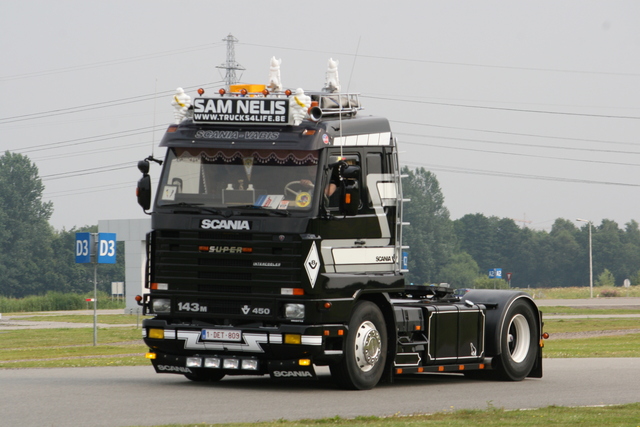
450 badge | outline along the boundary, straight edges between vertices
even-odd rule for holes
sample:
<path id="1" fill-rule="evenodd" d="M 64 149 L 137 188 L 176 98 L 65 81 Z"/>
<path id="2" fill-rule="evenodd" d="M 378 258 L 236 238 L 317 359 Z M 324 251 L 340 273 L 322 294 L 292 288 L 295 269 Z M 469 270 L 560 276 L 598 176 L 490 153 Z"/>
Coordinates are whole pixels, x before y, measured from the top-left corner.
<path id="1" fill-rule="evenodd" d="M 253 314 L 254 315 L 270 315 L 271 311 L 272 310 L 268 307 L 252 307 L 248 305 L 245 304 L 241 309 L 242 313 L 245 315 Z"/>

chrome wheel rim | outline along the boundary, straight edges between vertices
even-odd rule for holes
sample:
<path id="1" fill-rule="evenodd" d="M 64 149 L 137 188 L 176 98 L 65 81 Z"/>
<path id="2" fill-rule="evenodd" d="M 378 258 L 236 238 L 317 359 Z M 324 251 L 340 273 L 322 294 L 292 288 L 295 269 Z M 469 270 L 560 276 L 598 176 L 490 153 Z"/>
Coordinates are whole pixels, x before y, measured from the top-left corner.
<path id="1" fill-rule="evenodd" d="M 380 335 L 373 323 L 369 321 L 365 321 L 360 326 L 356 332 L 355 344 L 355 356 L 356 362 L 360 370 L 367 372 L 371 370 L 379 360 L 382 352 L 382 343 Z"/>

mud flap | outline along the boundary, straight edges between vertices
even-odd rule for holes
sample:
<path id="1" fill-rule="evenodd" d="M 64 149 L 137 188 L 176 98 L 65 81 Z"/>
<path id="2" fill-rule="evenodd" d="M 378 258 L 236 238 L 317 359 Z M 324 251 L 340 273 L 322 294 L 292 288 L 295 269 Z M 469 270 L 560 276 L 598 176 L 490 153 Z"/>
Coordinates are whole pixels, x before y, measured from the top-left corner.
<path id="1" fill-rule="evenodd" d="M 305 366 L 300 365 L 297 360 L 290 360 L 288 361 L 269 361 L 268 366 L 269 374 L 272 379 L 318 379 L 312 364 Z"/>

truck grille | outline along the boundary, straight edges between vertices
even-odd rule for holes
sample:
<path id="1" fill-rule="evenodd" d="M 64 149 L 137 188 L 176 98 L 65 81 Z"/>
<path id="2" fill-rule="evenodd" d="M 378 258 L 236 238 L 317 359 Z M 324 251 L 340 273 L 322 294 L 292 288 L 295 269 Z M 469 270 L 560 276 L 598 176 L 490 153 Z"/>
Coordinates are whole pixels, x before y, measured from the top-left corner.
<path id="1" fill-rule="evenodd" d="M 171 291 L 230 294 L 279 294 L 282 287 L 300 287 L 303 259 L 301 252 L 301 238 L 297 235 L 276 235 L 268 234 L 202 231 L 177 231 L 155 230 L 151 236 L 154 253 L 151 257 L 150 271 L 153 282 L 168 283 Z"/>

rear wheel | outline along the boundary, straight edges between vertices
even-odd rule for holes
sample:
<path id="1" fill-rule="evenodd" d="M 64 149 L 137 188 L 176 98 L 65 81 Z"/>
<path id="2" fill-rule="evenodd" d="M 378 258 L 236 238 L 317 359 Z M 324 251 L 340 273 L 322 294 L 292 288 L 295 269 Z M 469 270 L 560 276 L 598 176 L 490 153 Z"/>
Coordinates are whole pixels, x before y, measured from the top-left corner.
<path id="1" fill-rule="evenodd" d="M 498 375 L 501 380 L 519 381 L 525 378 L 535 365 L 540 335 L 537 318 L 531 305 L 520 298 L 514 302 L 507 312 L 502 324 L 501 337 L 501 353 L 495 362 Z"/>
<path id="2" fill-rule="evenodd" d="M 379 382 L 384 369 L 387 353 L 387 336 L 384 318 L 378 306 L 368 301 L 361 301 L 356 304 L 349 323 L 349 329 L 345 343 L 344 356 L 340 363 L 330 366 L 332 376 L 337 383 L 346 389 L 371 389 Z"/>

